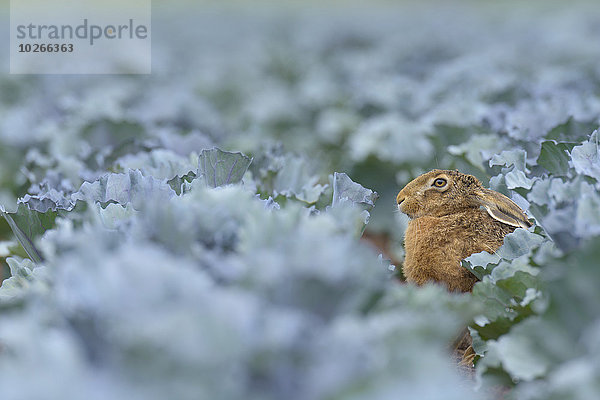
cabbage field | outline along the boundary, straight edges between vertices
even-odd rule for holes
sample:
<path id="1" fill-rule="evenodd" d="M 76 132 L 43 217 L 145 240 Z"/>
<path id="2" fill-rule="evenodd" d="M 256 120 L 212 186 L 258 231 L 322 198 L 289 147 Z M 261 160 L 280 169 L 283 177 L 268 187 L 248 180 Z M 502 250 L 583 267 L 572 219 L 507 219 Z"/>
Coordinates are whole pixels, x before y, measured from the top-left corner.
<path id="1" fill-rule="evenodd" d="M 600 150 L 600 9 L 592 2 L 374 2 L 368 5 L 340 1 L 323 5 L 154 2 L 152 30 L 152 75 L 9 75 L 5 56 L 0 81 L 0 249 L 4 279 L 0 291 L 0 399 L 288 399 L 292 400 L 391 399 L 600 399 Z M 409 180 L 433 168 L 454 169 L 477 176 L 484 184 L 513 198 L 536 224 L 528 230 L 516 229 L 496 254 L 475 253 L 462 264 L 480 278 L 472 294 L 450 294 L 437 285 L 416 287 L 402 283 L 403 237 L 408 218 L 397 211 L 395 195 Z M 467 325 L 477 354 L 474 371 L 457 368 L 450 345 Z M 7 37 L 0 44 L 6 56 L 9 44 Z"/>

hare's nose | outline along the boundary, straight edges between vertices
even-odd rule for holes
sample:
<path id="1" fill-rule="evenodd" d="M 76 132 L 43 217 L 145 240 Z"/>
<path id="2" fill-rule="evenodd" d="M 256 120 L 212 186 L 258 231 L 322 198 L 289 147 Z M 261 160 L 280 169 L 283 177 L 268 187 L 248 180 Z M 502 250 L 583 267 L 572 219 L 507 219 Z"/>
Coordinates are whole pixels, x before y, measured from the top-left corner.
<path id="1" fill-rule="evenodd" d="M 402 196 L 398 195 L 396 201 L 397 199 L 397 204 L 400 205 L 405 199 L 405 197 L 400 197 Z"/>

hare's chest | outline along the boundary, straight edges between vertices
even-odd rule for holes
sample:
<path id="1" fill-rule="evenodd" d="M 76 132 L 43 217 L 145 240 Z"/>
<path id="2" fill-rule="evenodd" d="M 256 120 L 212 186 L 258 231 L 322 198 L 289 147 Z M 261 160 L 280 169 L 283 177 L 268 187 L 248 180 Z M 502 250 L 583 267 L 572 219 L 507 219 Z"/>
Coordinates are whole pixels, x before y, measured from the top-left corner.
<path id="1" fill-rule="evenodd" d="M 420 268 L 427 266 L 431 269 L 437 265 L 444 264 L 459 268 L 461 260 L 473 253 L 477 246 L 477 231 L 463 224 L 459 220 L 442 217 L 431 217 L 427 216 L 411 220 L 408 225 L 405 237 L 405 263 L 409 268 L 412 266 Z"/>
<path id="2" fill-rule="evenodd" d="M 407 228 L 405 238 L 405 259 L 403 265 L 403 271 L 407 281 L 420 285 L 430 281 L 444 283 L 450 290 L 469 291 L 473 284 L 475 279 L 467 270 L 461 267 L 460 260 L 472 253 L 474 233 L 467 230 L 458 223 L 449 223 L 448 219 L 443 217 L 421 217 L 410 221 Z"/>
<path id="3" fill-rule="evenodd" d="M 438 251 L 443 250 L 448 252 L 449 248 L 456 247 L 457 242 L 469 242 L 476 233 L 475 231 L 470 229 L 462 224 L 458 221 L 453 221 L 443 217 L 432 217 L 426 216 L 409 221 L 405 236 L 405 247 L 408 254 L 411 250 L 432 251 Z"/>

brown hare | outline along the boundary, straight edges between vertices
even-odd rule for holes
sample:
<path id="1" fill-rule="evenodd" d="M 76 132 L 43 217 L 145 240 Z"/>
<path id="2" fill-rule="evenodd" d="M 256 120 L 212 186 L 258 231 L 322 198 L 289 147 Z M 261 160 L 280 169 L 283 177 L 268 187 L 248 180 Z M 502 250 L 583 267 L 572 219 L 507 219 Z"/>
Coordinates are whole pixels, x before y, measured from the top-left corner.
<path id="1" fill-rule="evenodd" d="M 504 195 L 486 188 L 473 176 L 454 171 L 436 169 L 422 175 L 407 184 L 397 195 L 397 202 L 400 211 L 408 215 L 410 219 L 405 236 L 405 257 L 403 272 L 407 281 L 420 285 L 430 282 L 442 283 L 451 291 L 470 292 L 478 278 L 461 265 L 461 260 L 475 253 L 486 251 L 493 253 L 499 249 L 505 236 L 519 227 L 527 228 L 532 225 L 521 208 Z M 466 328 L 453 346 L 455 355 L 461 366 L 471 370 L 475 354 L 471 346 L 471 338 Z"/>
<path id="2" fill-rule="evenodd" d="M 421 285 L 431 281 L 442 283 L 451 291 L 470 292 L 478 278 L 461 266 L 461 260 L 475 253 L 486 251 L 493 253 L 503 244 L 504 236 L 519 227 L 527 228 L 532 225 L 521 208 L 504 195 L 486 188 L 473 176 L 454 171 L 436 169 L 422 175 L 407 184 L 397 195 L 397 202 L 400 211 L 408 215 L 410 219 L 405 236 L 405 249 L 406 255 L 403 267 L 403 272 L 407 281 Z"/>

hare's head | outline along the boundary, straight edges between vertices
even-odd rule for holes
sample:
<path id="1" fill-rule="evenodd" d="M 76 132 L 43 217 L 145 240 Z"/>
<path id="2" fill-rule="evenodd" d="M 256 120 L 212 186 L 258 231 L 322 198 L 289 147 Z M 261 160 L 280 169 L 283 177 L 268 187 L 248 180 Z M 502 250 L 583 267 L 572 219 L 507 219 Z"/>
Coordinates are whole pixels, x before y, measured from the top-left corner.
<path id="1" fill-rule="evenodd" d="M 512 226 L 527 228 L 531 225 L 521 208 L 508 198 L 500 193 L 484 188 L 477 178 L 471 175 L 461 173 L 457 171 L 441 170 L 436 169 L 422 175 L 407 184 L 397 195 L 398 209 L 412 218 L 427 216 L 439 217 L 459 212 L 469 208 L 475 208 L 484 207 L 492 218 Z"/>

